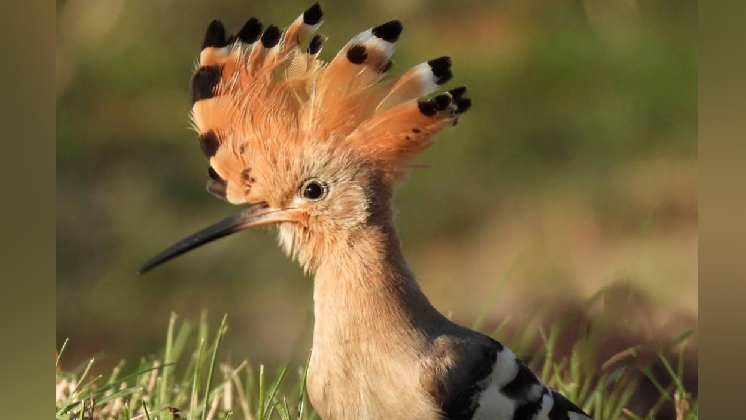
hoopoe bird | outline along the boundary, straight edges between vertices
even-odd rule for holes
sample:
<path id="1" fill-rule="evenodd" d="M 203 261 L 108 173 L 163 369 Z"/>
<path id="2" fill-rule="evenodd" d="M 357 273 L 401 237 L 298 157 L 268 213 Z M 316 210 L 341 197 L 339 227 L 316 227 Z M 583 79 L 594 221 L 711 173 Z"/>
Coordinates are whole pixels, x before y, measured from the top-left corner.
<path id="1" fill-rule="evenodd" d="M 429 60 L 396 77 L 387 77 L 402 24 L 396 19 L 357 34 L 327 65 L 318 59 L 324 39 L 314 33 L 321 24 L 322 10 L 316 3 L 297 18 L 284 32 L 274 25 L 265 27 L 255 18 L 250 18 L 237 34 L 228 36 L 222 23 L 214 20 L 208 27 L 191 84 L 192 118 L 202 151 L 209 160 L 207 191 L 233 204 L 254 204 L 241 212 L 187 238 L 145 263 L 141 273 L 208 242 L 255 226 L 277 225 L 280 245 L 314 277 L 314 325 L 311 357 L 306 386 L 311 403 L 323 419 L 494 419 L 577 420 L 589 418 L 580 408 L 542 382 L 507 348 L 494 339 L 456 324 L 437 311 L 423 294 L 403 254 L 394 223 L 392 197 L 395 184 L 404 174 L 412 158 L 433 145 L 436 133 L 455 124 L 471 105 L 463 86 L 424 100 L 452 78 L 450 57 Z"/>

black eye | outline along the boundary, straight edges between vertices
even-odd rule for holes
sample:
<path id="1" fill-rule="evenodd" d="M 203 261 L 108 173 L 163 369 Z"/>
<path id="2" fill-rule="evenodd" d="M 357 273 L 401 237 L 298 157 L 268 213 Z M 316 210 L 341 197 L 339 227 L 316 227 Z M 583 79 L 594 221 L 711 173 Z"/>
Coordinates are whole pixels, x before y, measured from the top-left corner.
<path id="1" fill-rule="evenodd" d="M 317 200 L 323 197 L 326 191 L 325 187 L 317 181 L 313 180 L 307 182 L 303 188 L 302 194 L 304 198 L 311 200 Z"/>

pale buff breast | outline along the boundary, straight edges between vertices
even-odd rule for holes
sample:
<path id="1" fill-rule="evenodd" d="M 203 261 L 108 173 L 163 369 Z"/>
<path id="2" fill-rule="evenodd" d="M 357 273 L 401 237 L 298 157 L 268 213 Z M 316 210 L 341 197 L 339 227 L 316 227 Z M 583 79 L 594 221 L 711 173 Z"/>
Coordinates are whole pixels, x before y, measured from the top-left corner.
<path id="1" fill-rule="evenodd" d="M 434 419 L 439 419 L 438 410 L 431 397 L 420 384 L 417 360 L 408 358 L 395 360 L 385 356 L 376 357 L 359 353 L 355 356 L 349 354 L 343 359 L 340 354 L 333 352 L 325 352 L 325 347 L 315 348 L 311 358 L 307 381 L 308 395 L 313 406 L 324 420 L 357 419 Z"/>

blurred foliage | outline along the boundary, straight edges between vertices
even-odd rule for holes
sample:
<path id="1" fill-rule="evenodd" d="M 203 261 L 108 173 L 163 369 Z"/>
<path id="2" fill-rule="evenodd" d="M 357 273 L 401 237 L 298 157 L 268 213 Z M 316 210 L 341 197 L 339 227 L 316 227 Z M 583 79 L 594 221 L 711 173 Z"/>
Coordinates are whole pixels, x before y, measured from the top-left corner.
<path id="1" fill-rule="evenodd" d="M 498 255 L 507 244 L 501 222 L 525 216 L 527 207 L 548 217 L 555 215 L 556 203 L 582 201 L 606 235 L 638 238 L 648 228 L 693 226 L 696 238 L 697 81 L 697 1 L 689 0 L 442 1 L 438 0 L 348 2 L 332 0 L 322 2 L 326 19 L 319 32 L 329 38 L 321 57 L 328 60 L 354 33 L 396 17 L 406 26 L 394 58 L 396 72 L 443 54 L 453 56 L 455 84 L 467 84 L 475 105 L 456 128 L 441 134 L 438 144 L 419 161 L 434 168 L 414 171 L 397 196 L 398 224 L 408 252 L 425 288 L 442 308 L 438 295 L 453 298 L 444 309 L 470 316 L 475 296 L 451 278 L 427 270 L 434 254 L 451 244 L 478 244 L 459 248 L 466 255 Z M 78 344 L 67 360 L 82 360 L 81 354 L 104 351 L 123 357 L 149 353 L 162 341 L 163 321 L 172 310 L 195 318 L 203 307 L 213 313 L 228 312 L 237 331 L 225 345 L 230 351 L 248 351 L 267 362 L 301 361 L 311 332 L 311 281 L 277 249 L 270 234 L 254 232 L 214 244 L 141 278 L 135 271 L 144 260 L 174 241 L 236 210 L 204 193 L 207 165 L 197 146 L 197 136 L 188 129 L 189 81 L 205 26 L 215 17 L 235 31 L 252 14 L 266 23 L 288 24 L 308 6 L 307 2 L 224 0 L 214 1 L 58 0 L 57 88 L 57 341 L 72 336 Z M 541 249 L 521 258 L 529 268 L 523 276 L 558 284 L 574 275 L 554 266 L 536 267 Z M 673 261 L 688 259 L 674 239 L 661 245 L 670 257 L 652 280 L 677 277 Z M 513 263 L 500 261 L 496 266 L 479 265 L 478 281 L 501 278 Z M 640 162 L 675 162 L 656 171 L 638 170 Z M 645 189 L 671 178 L 681 180 L 649 193 Z M 602 268 L 603 273 L 619 270 L 627 278 L 624 264 Z M 460 274 L 462 254 L 455 253 L 452 266 Z M 480 232 L 490 232 L 490 237 L 476 242 Z M 522 281 L 509 287 L 537 287 Z M 689 162 L 682 174 L 676 163 Z M 577 213 L 579 223 L 587 221 L 582 211 Z"/>

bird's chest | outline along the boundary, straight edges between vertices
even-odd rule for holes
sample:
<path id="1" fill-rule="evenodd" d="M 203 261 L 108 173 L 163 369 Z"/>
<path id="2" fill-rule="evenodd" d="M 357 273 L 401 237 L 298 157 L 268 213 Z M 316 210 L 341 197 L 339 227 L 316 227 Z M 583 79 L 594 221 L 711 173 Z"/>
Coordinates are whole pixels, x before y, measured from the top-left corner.
<path id="1" fill-rule="evenodd" d="M 432 397 L 420 383 L 420 368 L 427 340 L 415 320 L 418 310 L 416 298 L 409 296 L 420 292 L 414 286 L 384 287 L 373 287 L 368 279 L 358 276 L 358 281 L 339 284 L 340 278 L 349 278 L 350 274 L 338 275 L 333 269 L 329 272 L 323 269 L 317 272 L 314 290 L 314 313 L 315 317 L 312 352 L 307 381 L 307 388 L 311 403 L 323 420 L 368 419 L 439 419 L 438 410 Z"/>
<path id="2" fill-rule="evenodd" d="M 417 362 L 400 353 L 396 358 L 384 352 L 373 353 L 363 345 L 339 345 L 332 348 L 314 345 L 307 380 L 307 387 L 310 401 L 323 420 L 356 419 L 437 419 L 436 409 L 429 394 L 420 386 Z"/>

